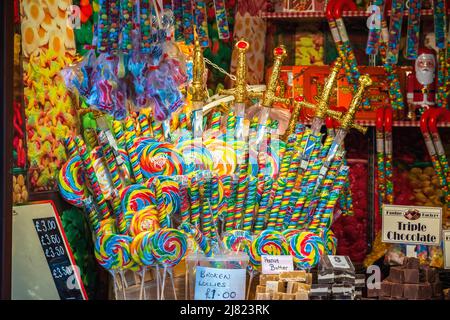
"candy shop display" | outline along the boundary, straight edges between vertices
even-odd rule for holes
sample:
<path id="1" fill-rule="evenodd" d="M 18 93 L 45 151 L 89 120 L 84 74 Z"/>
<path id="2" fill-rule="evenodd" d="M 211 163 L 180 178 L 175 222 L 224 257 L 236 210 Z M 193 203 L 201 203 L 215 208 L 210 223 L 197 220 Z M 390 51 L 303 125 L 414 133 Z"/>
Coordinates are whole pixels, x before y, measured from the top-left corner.
<path id="1" fill-rule="evenodd" d="M 450 174 L 448 162 L 450 114 L 448 101 L 450 56 L 447 5 L 444 0 L 428 3 L 418 0 L 375 0 L 370 2 L 347 0 L 314 1 L 67 0 L 24 0 L 17 4 L 14 68 L 17 87 L 14 92 L 12 197 L 15 205 L 48 198 L 56 199 L 58 208 L 64 208 L 63 225 L 93 299 L 97 286 L 115 300 L 224 299 L 232 293 L 245 300 L 389 300 L 444 299 L 448 282 L 443 244 L 430 246 L 419 243 L 391 243 L 383 239 L 386 205 L 398 205 L 413 210 L 415 206 L 442 209 L 442 230 L 450 228 Z M 367 286 L 375 266 L 382 289 Z M 352 33 L 356 28 L 369 36 L 361 44 Z M 419 217 L 404 215 L 410 228 Z M 98 275 L 92 275 L 93 261 L 97 261 Z M 435 37 L 424 42 L 428 30 Z"/>

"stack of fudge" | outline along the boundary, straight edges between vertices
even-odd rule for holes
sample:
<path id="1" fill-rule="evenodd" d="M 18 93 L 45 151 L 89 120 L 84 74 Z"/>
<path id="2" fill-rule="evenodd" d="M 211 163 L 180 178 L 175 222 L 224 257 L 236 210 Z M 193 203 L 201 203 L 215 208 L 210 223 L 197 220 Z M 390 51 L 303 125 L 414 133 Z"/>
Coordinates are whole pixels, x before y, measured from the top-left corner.
<path id="1" fill-rule="evenodd" d="M 356 274 L 354 266 L 348 256 L 334 256 L 344 262 L 340 264 L 333 263 L 328 256 L 324 255 L 321 259 L 318 270 L 317 279 L 317 283 L 313 284 L 311 288 L 310 295 L 310 300 L 349 300 L 360 299 L 362 296 L 362 291 L 365 286 L 365 274 Z"/>
<path id="2" fill-rule="evenodd" d="M 379 297 L 380 300 L 419 300 L 442 299 L 442 283 L 440 282 L 437 270 L 426 265 L 420 265 L 419 259 L 411 257 L 406 257 L 404 260 L 403 265 L 390 268 L 389 276 L 386 279 L 382 281 L 380 289 L 368 289 L 368 297 Z"/>
<path id="3" fill-rule="evenodd" d="M 308 300 L 310 290 L 312 281 L 312 274 L 302 270 L 295 271 L 283 272 L 279 274 L 262 274 L 260 277 L 260 282 L 257 286 L 255 300 Z"/>

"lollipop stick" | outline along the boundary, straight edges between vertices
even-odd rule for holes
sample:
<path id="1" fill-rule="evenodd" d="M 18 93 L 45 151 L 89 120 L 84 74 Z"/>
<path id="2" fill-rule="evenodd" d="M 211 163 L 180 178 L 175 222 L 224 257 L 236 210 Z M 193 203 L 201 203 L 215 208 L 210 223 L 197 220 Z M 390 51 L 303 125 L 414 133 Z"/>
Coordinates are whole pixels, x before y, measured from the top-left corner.
<path id="1" fill-rule="evenodd" d="M 141 272 L 141 285 L 139 297 L 139 300 L 142 300 L 144 291 L 144 281 L 146 269 L 146 267 L 143 267 L 142 271 Z M 145 299 L 145 294 L 144 297 Z"/>
<path id="2" fill-rule="evenodd" d="M 156 265 L 156 273 L 157 289 L 157 300 L 160 300 L 160 278 L 159 267 L 160 266 Z"/>
<path id="3" fill-rule="evenodd" d="M 177 298 L 176 289 L 175 287 L 173 274 L 172 269 L 169 269 L 169 275 L 171 280 L 172 286 L 173 291 L 175 300 L 179 300 Z"/>
<path id="4" fill-rule="evenodd" d="M 124 275 L 123 270 L 120 270 L 119 273 L 122 286 L 123 300 L 127 300 L 126 295 L 125 286 L 126 288 L 126 281 Z"/>
<path id="5" fill-rule="evenodd" d="M 117 280 L 115 274 L 115 272 L 111 270 L 110 271 L 110 272 L 113 278 L 113 283 L 114 289 L 115 299 L 118 300 L 118 291 L 117 282 L 116 282 Z"/>
<path id="6" fill-rule="evenodd" d="M 247 290 L 246 299 L 247 300 L 249 299 L 250 291 L 251 286 L 254 274 L 253 275 L 253 270 L 251 273 L 250 271 L 250 276 Z"/>
<path id="7" fill-rule="evenodd" d="M 159 300 L 165 300 L 164 293 L 165 288 L 166 272 L 167 272 L 166 265 L 163 270 L 163 275 L 161 291 L 161 299 Z"/>

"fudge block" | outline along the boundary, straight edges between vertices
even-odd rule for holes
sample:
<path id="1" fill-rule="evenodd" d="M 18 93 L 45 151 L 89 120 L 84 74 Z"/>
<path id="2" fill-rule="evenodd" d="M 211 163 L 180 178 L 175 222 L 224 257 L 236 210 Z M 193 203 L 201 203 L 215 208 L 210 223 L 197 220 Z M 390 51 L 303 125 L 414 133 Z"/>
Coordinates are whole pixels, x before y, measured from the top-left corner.
<path id="1" fill-rule="evenodd" d="M 261 275 L 260 276 L 260 285 L 266 285 L 266 282 L 269 281 L 278 281 L 279 277 L 277 274 L 263 274 Z"/>
<path id="2" fill-rule="evenodd" d="M 423 283 L 419 284 L 419 298 L 427 300 L 427 299 L 431 299 L 432 295 L 432 288 L 430 284 L 428 283 Z"/>
<path id="3" fill-rule="evenodd" d="M 432 290 L 432 295 L 436 297 L 438 297 L 442 296 L 443 291 L 442 290 L 442 283 L 439 281 L 438 281 L 431 284 Z"/>
<path id="4" fill-rule="evenodd" d="M 362 295 L 362 290 L 355 290 L 354 297 L 356 299 L 361 299 L 363 294 Z"/>
<path id="5" fill-rule="evenodd" d="M 355 277 L 355 287 L 358 288 L 363 288 L 365 287 L 365 283 L 366 279 L 364 274 L 356 274 Z"/>
<path id="6" fill-rule="evenodd" d="M 420 271 L 420 282 L 427 282 L 431 283 L 435 282 L 437 275 L 437 273 L 436 269 L 428 266 L 421 266 Z"/>
<path id="7" fill-rule="evenodd" d="M 331 284 L 335 282 L 335 277 L 334 272 L 330 271 L 325 271 L 327 272 L 320 272 L 318 275 L 318 277 L 317 282 L 320 284 Z"/>
<path id="8" fill-rule="evenodd" d="M 392 284 L 394 283 L 384 280 L 381 284 L 380 292 L 380 296 L 384 297 L 388 297 L 392 296 Z"/>
<path id="9" fill-rule="evenodd" d="M 403 296 L 404 288 L 404 284 L 393 283 L 392 285 L 391 292 L 391 296 L 395 298 L 402 298 Z"/>
<path id="10" fill-rule="evenodd" d="M 405 257 L 403 262 L 403 266 L 407 269 L 418 269 L 420 265 L 420 261 L 418 258 L 412 257 Z"/>
<path id="11" fill-rule="evenodd" d="M 412 284 L 416 284 L 419 283 L 419 270 L 417 269 L 405 269 L 403 270 L 404 278 L 404 283 Z"/>
<path id="12" fill-rule="evenodd" d="M 305 290 L 301 290 L 295 293 L 295 300 L 309 300 L 309 296 L 308 292 L 304 291 Z"/>
<path id="13" fill-rule="evenodd" d="M 367 292 L 367 297 L 370 298 L 374 298 L 379 297 L 381 293 L 381 289 L 368 289 Z"/>
<path id="14" fill-rule="evenodd" d="M 294 293 L 298 291 L 298 287 L 299 283 L 297 282 L 289 281 L 288 283 L 287 281 L 286 293 Z"/>
<path id="15" fill-rule="evenodd" d="M 389 277 L 388 277 L 390 282 L 399 283 L 404 283 L 404 269 L 403 269 L 400 267 L 392 267 L 391 269 L 390 267 Z"/>
<path id="16" fill-rule="evenodd" d="M 285 292 L 285 286 L 283 282 L 281 281 L 267 281 L 266 284 L 266 292 Z"/>
<path id="17" fill-rule="evenodd" d="M 332 287 L 332 293 L 333 295 L 340 294 L 353 294 L 354 290 L 354 286 L 350 284 L 333 284 Z"/>
<path id="18" fill-rule="evenodd" d="M 306 283 L 310 285 L 311 285 L 313 281 L 313 277 L 312 273 L 307 273 L 306 276 Z"/>
<path id="19" fill-rule="evenodd" d="M 256 293 L 266 293 L 266 286 L 261 285 L 257 285 L 256 289 Z"/>
<path id="20" fill-rule="evenodd" d="M 278 292 L 274 292 L 272 295 L 272 300 L 281 300 L 282 298 L 283 293 Z"/>
<path id="21" fill-rule="evenodd" d="M 331 285 L 325 284 L 312 284 L 311 286 L 310 293 L 310 297 L 313 296 L 328 296 L 331 292 Z"/>
<path id="22" fill-rule="evenodd" d="M 306 283 L 298 283 L 298 287 L 297 291 L 302 290 L 306 291 L 310 291 L 311 287 L 311 285 Z"/>
<path id="23" fill-rule="evenodd" d="M 271 294 L 269 293 L 258 293 L 257 291 L 256 295 L 255 300 L 271 300 Z"/>
<path id="24" fill-rule="evenodd" d="M 282 296 L 281 300 L 295 300 L 296 295 L 295 294 L 283 293 Z"/>
<path id="25" fill-rule="evenodd" d="M 418 300 L 420 297 L 420 289 L 419 291 L 420 285 L 418 284 L 404 284 L 404 294 L 403 292 L 404 298 L 405 298 L 409 300 Z"/>
<path id="26" fill-rule="evenodd" d="M 298 271 L 281 272 L 279 275 L 279 280 L 282 281 L 291 281 L 306 282 L 307 278 L 306 271 L 302 270 L 296 270 Z"/>

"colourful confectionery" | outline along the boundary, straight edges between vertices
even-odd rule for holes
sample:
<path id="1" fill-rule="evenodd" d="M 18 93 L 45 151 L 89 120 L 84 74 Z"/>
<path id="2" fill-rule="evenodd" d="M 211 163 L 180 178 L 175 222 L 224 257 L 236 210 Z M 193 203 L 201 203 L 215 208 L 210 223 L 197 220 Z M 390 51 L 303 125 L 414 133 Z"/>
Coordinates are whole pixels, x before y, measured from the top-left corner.
<path id="1" fill-rule="evenodd" d="M 0 298 L 9 300 L 227 300 L 265 300 L 252 314 L 258 317 L 267 305 L 270 315 L 287 316 L 289 310 L 271 308 L 271 300 L 450 300 L 450 96 L 450 2 L 446 0 L 421 1 L 417 0 L 289 0 L 12 0 L 0 2 L 2 48 L 0 52 L 1 140 L 0 174 L 2 181 L 0 220 Z M 160 309 L 168 320 L 187 315 L 214 318 L 221 308 L 200 303 Z M 296 317 L 305 317 L 307 309 L 320 319 L 327 313 L 347 315 L 351 307 L 339 313 L 340 302 L 329 308 L 313 308 L 293 302 Z M 245 313 L 243 306 L 230 309 L 238 318 Z M 397 310 L 417 312 L 418 304 Z M 433 315 L 438 303 L 425 309 Z"/>

